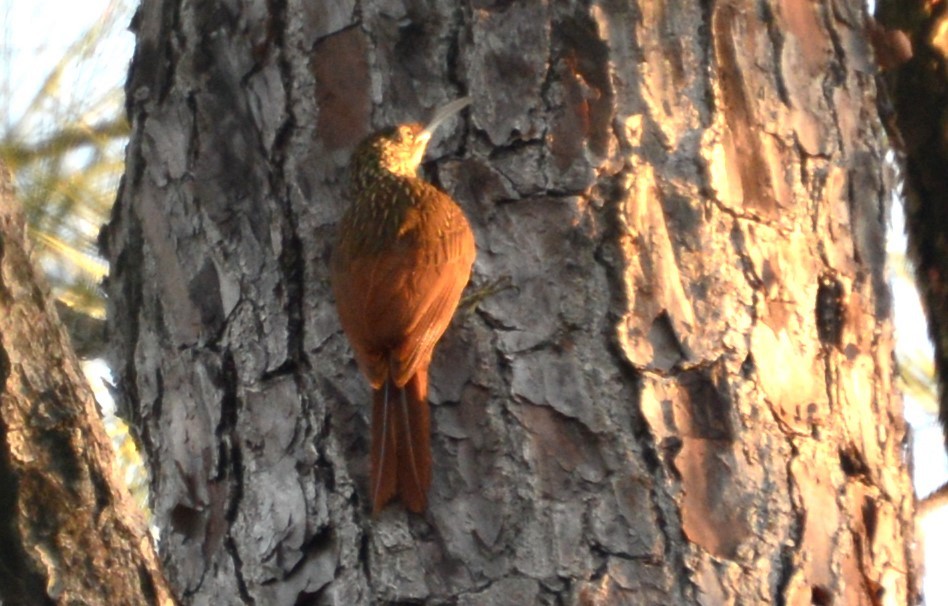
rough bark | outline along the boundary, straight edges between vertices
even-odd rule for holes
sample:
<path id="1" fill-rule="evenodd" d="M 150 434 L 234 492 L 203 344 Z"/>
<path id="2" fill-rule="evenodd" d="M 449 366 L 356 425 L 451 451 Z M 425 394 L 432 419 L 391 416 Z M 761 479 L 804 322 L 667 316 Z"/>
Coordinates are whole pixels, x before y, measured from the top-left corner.
<path id="1" fill-rule="evenodd" d="M 14 200 L 7 170 L 0 165 L 0 603 L 12 606 L 55 604 L 116 604 L 139 605 L 171 604 L 170 593 L 161 574 L 144 520 L 114 468 L 114 457 L 90 388 L 87 384 L 49 296 L 26 251 L 24 218 Z"/>
<path id="2" fill-rule="evenodd" d="M 302 2 L 184 3 L 145 1 L 137 19 L 138 45 L 127 90 L 132 131 L 125 182 L 104 241 L 112 264 L 110 318 L 124 413 L 138 430 L 149 463 L 163 558 L 176 593 L 187 603 L 308 603 L 609 604 L 911 604 L 915 593 L 910 548 L 914 501 L 904 456 L 905 428 L 892 380 L 892 333 L 884 271 L 884 232 L 888 192 L 864 10 L 859 2 L 563 2 Z M 506 277 L 514 287 L 491 295 L 456 320 L 437 351 L 431 373 L 435 469 L 428 513 L 413 517 L 396 506 L 371 519 L 366 478 L 368 393 L 337 324 L 327 282 L 330 241 L 344 204 L 345 163 L 358 140 L 375 127 L 424 118 L 431 109 L 465 93 L 475 98 L 469 114 L 433 142 L 426 171 L 465 207 L 479 240 L 474 285 Z"/>

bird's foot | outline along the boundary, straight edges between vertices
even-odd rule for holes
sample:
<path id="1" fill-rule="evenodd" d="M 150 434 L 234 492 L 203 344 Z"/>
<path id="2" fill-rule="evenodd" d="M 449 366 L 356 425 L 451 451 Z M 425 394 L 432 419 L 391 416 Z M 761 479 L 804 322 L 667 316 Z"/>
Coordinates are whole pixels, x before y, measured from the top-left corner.
<path id="1" fill-rule="evenodd" d="M 472 312 L 480 303 L 488 298 L 507 290 L 516 288 L 510 275 L 506 275 L 491 281 L 484 285 L 476 288 L 466 296 L 461 299 L 458 307 L 459 313 L 468 314 Z"/>

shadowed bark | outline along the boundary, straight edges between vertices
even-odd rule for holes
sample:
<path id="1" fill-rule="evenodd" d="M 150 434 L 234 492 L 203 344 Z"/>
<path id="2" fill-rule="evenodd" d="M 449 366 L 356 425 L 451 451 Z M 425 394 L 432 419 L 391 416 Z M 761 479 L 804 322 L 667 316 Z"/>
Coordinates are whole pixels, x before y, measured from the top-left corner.
<path id="1" fill-rule="evenodd" d="M 114 456 L 93 397 L 49 296 L 26 251 L 24 218 L 14 199 L 8 171 L 0 165 L 0 547 L 0 603 L 12 605 L 87 604 L 171 605 L 170 593 L 159 570 L 145 522 L 114 468 Z"/>
<path id="2" fill-rule="evenodd" d="M 943 427 L 948 427 L 948 283 L 948 242 L 944 236 L 948 219 L 948 135 L 944 128 L 948 115 L 948 39 L 944 32 L 948 26 L 948 3 L 934 3 L 931 14 L 922 13 L 921 8 L 925 3 L 913 0 L 900 7 L 907 13 L 900 19 L 897 14 L 887 14 L 887 25 L 895 31 L 907 30 L 912 51 L 908 59 L 890 70 L 886 77 L 895 107 L 895 135 L 903 144 L 905 171 L 906 219 L 910 256 L 915 268 L 920 292 L 927 314 L 930 335 L 935 348 L 935 364 L 940 386 L 939 395 L 940 419 Z"/>
<path id="3" fill-rule="evenodd" d="M 884 277 L 886 203 L 893 183 L 882 167 L 883 133 L 874 105 L 874 71 L 860 3 L 596 2 L 309 2 L 183 3 L 145 2 L 136 21 L 138 44 L 127 89 L 132 132 L 124 185 L 103 242 L 113 267 L 109 286 L 114 368 L 123 391 L 122 411 L 137 429 L 153 474 L 154 510 L 170 581 L 185 603 L 732 604 L 911 604 L 916 594 L 910 553 L 914 499 L 903 454 L 906 432 L 894 386 L 889 296 Z M 433 481 L 427 513 L 416 517 L 395 506 L 371 518 L 367 475 L 369 395 L 338 326 L 328 285 L 329 244 L 345 203 L 345 164 L 358 141 L 377 127 L 427 118 L 431 110 L 466 93 L 474 98 L 470 110 L 435 136 L 424 172 L 464 207 L 477 237 L 474 287 L 505 277 L 514 287 L 480 299 L 449 328 L 431 366 Z"/>

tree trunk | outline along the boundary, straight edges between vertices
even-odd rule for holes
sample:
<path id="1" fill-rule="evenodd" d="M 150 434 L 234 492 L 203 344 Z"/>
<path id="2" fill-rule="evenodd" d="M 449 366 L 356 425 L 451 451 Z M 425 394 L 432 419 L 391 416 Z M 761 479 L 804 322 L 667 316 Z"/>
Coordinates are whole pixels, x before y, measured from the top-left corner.
<path id="1" fill-rule="evenodd" d="M 885 220 L 891 181 L 882 168 L 884 151 L 862 3 L 760 2 L 752 9 L 730 2 L 474 2 L 188 3 L 145 1 L 136 20 L 138 44 L 127 89 L 133 130 L 124 185 L 104 241 L 111 261 L 110 320 L 124 415 L 136 426 L 152 472 L 154 512 L 168 575 L 181 601 L 194 604 L 423 603 L 494 604 L 910 604 L 916 595 L 910 550 L 914 501 L 905 458 L 906 431 L 893 381 L 890 303 L 884 276 Z M 465 93 L 475 100 L 454 129 L 438 133 L 425 173 L 460 201 L 477 233 L 474 287 L 505 278 L 513 287 L 475 299 L 474 312 L 460 312 L 436 352 L 431 374 L 434 476 L 427 513 L 413 516 L 396 505 L 371 518 L 367 477 L 369 393 L 340 331 L 327 281 L 334 225 L 345 206 L 345 165 L 357 141 L 376 127 L 426 118 L 432 109 Z"/>
<path id="2" fill-rule="evenodd" d="M 55 604 L 110 604 L 141 605 L 170 604 L 170 593 L 159 569 L 144 520 L 114 469 L 114 456 L 93 397 L 49 297 L 26 252 L 24 218 L 14 200 L 8 171 L 0 164 L 0 604 L 15 606 Z"/>

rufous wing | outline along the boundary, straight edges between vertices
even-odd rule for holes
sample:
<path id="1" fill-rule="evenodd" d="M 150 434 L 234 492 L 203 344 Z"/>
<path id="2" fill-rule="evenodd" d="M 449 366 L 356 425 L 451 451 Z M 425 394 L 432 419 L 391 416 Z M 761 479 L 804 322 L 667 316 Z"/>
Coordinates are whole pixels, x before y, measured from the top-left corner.
<path id="1" fill-rule="evenodd" d="M 435 345 L 448 326 L 469 278 L 475 254 L 474 238 L 467 221 L 460 209 L 445 194 L 437 192 L 446 199 L 429 212 L 424 222 L 417 222 L 403 233 L 392 246 L 379 253 L 333 261 L 333 285 L 341 322 L 361 368 L 374 388 L 381 387 L 390 376 L 397 387 L 405 385 L 422 365 L 427 366 Z"/>

